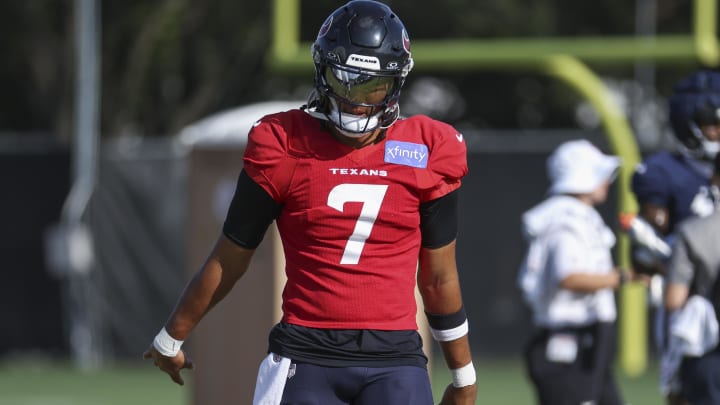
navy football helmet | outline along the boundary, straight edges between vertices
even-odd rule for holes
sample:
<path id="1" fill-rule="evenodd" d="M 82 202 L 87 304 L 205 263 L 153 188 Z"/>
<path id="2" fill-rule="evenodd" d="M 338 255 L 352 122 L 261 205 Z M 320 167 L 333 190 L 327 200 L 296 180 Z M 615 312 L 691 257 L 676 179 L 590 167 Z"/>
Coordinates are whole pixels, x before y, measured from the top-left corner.
<path id="1" fill-rule="evenodd" d="M 670 115 L 670 121 L 676 138 L 680 141 L 685 152 L 694 158 L 712 160 L 720 149 L 720 143 L 708 140 L 699 127 L 706 125 L 720 125 L 720 72 L 712 70 L 700 70 L 685 78 L 674 86 L 669 105 Z"/>
<path id="2" fill-rule="evenodd" d="M 360 137 L 379 128 L 388 128 L 399 118 L 398 98 L 406 77 L 413 67 L 408 34 L 399 17 L 385 4 L 369 0 L 351 1 L 334 11 L 323 23 L 311 50 L 315 67 L 314 90 L 308 102 L 309 112 L 313 115 L 329 121 L 345 136 Z"/>

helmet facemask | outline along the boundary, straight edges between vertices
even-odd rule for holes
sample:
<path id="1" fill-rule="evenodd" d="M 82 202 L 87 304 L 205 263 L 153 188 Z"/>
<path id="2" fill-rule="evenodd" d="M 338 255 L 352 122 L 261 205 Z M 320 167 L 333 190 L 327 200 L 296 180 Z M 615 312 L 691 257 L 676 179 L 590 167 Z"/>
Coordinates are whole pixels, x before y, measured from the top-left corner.
<path id="1" fill-rule="evenodd" d="M 674 87 L 669 101 L 670 121 L 673 129 L 673 133 L 680 144 L 680 152 L 694 159 L 709 162 L 720 152 L 720 142 L 713 140 L 717 136 L 708 137 L 707 131 L 702 130 L 707 127 L 715 127 L 715 132 L 720 124 L 720 73 L 713 70 L 702 69 L 679 81 Z"/>
<path id="2" fill-rule="evenodd" d="M 693 136 L 692 141 L 687 141 L 682 143 L 684 153 L 696 159 L 702 159 L 710 161 L 720 152 L 720 142 L 708 140 L 701 129 L 701 127 L 696 123 L 691 121 L 688 124 L 690 131 Z M 692 147 L 687 144 L 692 143 Z"/>
<path id="3" fill-rule="evenodd" d="M 696 157 L 712 161 L 720 150 L 720 142 L 709 140 L 702 130 L 703 126 L 716 126 L 720 125 L 720 108 L 716 108 L 711 104 L 708 103 L 695 111 L 693 119 L 689 124 L 690 130 L 694 138 L 694 142 L 697 146 L 694 150 Z"/>
<path id="4" fill-rule="evenodd" d="M 351 137 L 360 137 L 379 128 L 386 128 L 392 125 L 399 117 L 399 108 L 398 101 L 401 87 L 409 69 L 403 71 L 381 72 L 341 65 L 324 61 L 316 65 L 316 88 L 320 96 L 324 101 L 324 113 L 327 119 L 344 135 Z"/>

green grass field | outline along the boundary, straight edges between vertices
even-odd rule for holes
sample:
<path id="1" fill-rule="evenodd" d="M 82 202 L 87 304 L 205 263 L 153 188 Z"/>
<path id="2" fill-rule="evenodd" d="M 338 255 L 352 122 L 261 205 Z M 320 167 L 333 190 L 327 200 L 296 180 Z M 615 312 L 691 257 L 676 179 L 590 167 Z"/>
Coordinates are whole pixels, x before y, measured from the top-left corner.
<path id="1" fill-rule="evenodd" d="M 525 376 L 525 372 L 519 360 L 478 360 L 474 362 L 477 371 L 478 385 L 478 404 L 509 405 L 534 405 L 534 395 L 532 387 Z M 653 365 L 640 377 L 630 378 L 620 372 L 616 373 L 625 399 L 628 405 L 660 405 L 665 402 L 658 392 L 657 370 Z M 450 381 L 449 373 L 446 368 L 440 367 L 442 361 L 438 359 L 434 364 L 433 380 L 436 402 L 440 400 L 445 383 Z"/>
<path id="2" fill-rule="evenodd" d="M 0 361 L 0 405 L 190 405 L 188 385 L 180 387 L 171 382 L 168 377 L 158 371 L 148 363 L 137 363 L 108 367 L 96 372 L 84 372 L 74 369 L 67 364 L 43 361 Z M 475 363 L 478 370 L 479 396 L 478 404 L 508 405 L 533 405 L 533 394 L 518 360 L 489 361 L 478 359 Z M 629 378 L 619 373 L 621 386 L 629 405 L 655 405 L 664 403 L 657 390 L 657 370 L 653 367 L 641 377 Z M 433 374 L 436 402 L 450 376 L 440 361 L 436 361 Z M 187 384 L 192 384 L 191 378 L 186 378 Z"/>
<path id="3" fill-rule="evenodd" d="M 65 363 L 41 361 L 14 361 L 0 363 L 0 405 L 142 405 L 147 404 L 166 405 L 175 405 L 188 404 L 187 389 L 177 386 L 148 363 L 134 363 L 130 365 L 118 365 L 91 372 L 84 372 L 76 369 Z"/>

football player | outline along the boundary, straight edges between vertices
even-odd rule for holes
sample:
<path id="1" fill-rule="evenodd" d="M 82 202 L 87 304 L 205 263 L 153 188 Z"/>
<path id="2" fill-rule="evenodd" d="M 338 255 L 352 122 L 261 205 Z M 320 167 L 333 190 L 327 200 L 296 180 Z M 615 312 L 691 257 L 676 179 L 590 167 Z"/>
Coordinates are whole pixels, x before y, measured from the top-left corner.
<path id="1" fill-rule="evenodd" d="M 640 206 L 640 215 L 672 244 L 672 238 L 676 225 L 690 216 L 706 216 L 714 211 L 714 198 L 710 184 L 713 159 L 720 149 L 720 72 L 709 70 L 700 70 L 685 78 L 675 85 L 669 102 L 670 117 L 673 133 L 678 140 L 679 150 L 675 152 L 664 151 L 651 155 L 638 165 L 632 179 L 632 188 Z M 651 273 L 660 273 L 664 272 L 661 260 L 655 260 L 640 249 L 635 253 L 636 267 Z"/>
<path id="2" fill-rule="evenodd" d="M 718 318 L 720 307 L 720 250 L 717 245 L 720 234 L 720 213 L 717 209 L 713 214 L 701 218 L 695 217 L 683 222 L 678 228 L 678 237 L 667 265 L 667 285 L 664 297 L 664 307 L 668 314 L 667 347 L 663 354 L 660 371 L 661 391 L 666 394 L 670 405 L 700 404 L 720 404 L 720 349 L 718 345 Z M 714 189 L 720 188 L 720 155 L 716 155 L 711 183 Z"/>
<path id="3" fill-rule="evenodd" d="M 720 149 L 720 71 L 702 69 L 681 80 L 675 85 L 669 102 L 670 122 L 679 147 L 677 152 L 662 151 L 648 157 L 637 167 L 632 179 L 631 186 L 640 206 L 639 215 L 653 226 L 659 236 L 665 239 L 669 246 L 673 245 L 677 225 L 690 217 L 703 217 L 712 213 L 719 197 L 709 183 L 713 172 L 712 161 Z M 642 244 L 635 243 L 633 249 L 633 264 L 636 270 L 654 275 L 651 285 L 651 305 L 656 308 L 654 332 L 656 346 L 662 353 L 666 353 L 666 314 L 662 305 L 663 298 L 665 265 L 669 257 L 653 255 Z M 670 404 L 676 403 L 675 394 L 671 389 L 667 394 Z"/>
<path id="4" fill-rule="evenodd" d="M 358 0 L 347 3 L 329 15 L 321 27 L 312 48 L 315 71 L 315 87 L 305 107 L 262 117 L 251 129 L 236 190 L 222 232 L 208 259 L 186 288 L 172 314 L 145 354 L 178 383 L 183 383 L 180 370 L 193 365 L 179 347 L 207 311 L 226 295 L 244 272 L 271 222 L 276 221 L 285 251 L 287 281 L 282 296 L 283 319 L 270 331 L 268 355 L 259 368 L 254 404 L 321 404 L 325 405 L 434 404 L 421 338 L 417 330 L 414 290 L 418 285 L 430 326 L 453 376 L 445 391 L 441 404 L 474 404 L 477 390 L 455 257 L 459 187 L 468 170 L 464 137 L 451 126 L 422 115 L 401 119 L 398 100 L 404 82 L 413 65 L 408 34 L 399 17 L 387 6 L 377 1 Z"/>

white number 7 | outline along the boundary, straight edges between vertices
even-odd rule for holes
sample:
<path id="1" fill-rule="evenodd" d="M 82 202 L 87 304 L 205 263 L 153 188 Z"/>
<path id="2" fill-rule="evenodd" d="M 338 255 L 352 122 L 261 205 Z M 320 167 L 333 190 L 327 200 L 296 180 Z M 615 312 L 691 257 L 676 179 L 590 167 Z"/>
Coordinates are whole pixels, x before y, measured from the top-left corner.
<path id="1" fill-rule="evenodd" d="M 365 242 L 369 236 L 379 213 L 384 196 L 388 187 L 387 185 L 349 184 L 340 184 L 332 189 L 328 196 L 327 205 L 343 213 L 343 207 L 346 202 L 359 202 L 364 203 L 354 229 L 348 240 L 340 264 L 358 264 Z"/>

